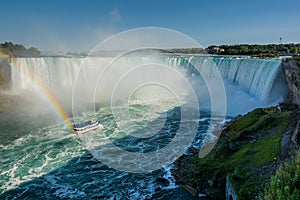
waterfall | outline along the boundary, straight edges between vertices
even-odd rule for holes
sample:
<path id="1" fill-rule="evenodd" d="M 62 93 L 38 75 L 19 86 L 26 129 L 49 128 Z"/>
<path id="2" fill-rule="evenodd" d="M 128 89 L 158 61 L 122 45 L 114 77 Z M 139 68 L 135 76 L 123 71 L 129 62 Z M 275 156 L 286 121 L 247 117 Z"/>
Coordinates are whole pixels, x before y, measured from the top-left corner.
<path id="1" fill-rule="evenodd" d="M 73 86 L 76 75 L 79 69 L 82 62 L 82 58 L 75 58 L 53 57 L 43 57 L 39 58 L 14 58 L 13 62 L 15 66 L 13 69 L 12 79 L 13 89 L 29 89 L 31 86 L 27 78 L 30 78 L 41 83 L 46 87 L 54 88 L 58 89 L 59 88 L 69 88 Z M 26 76 L 30 74 L 30 77 Z"/>
<path id="2" fill-rule="evenodd" d="M 232 105 L 227 104 L 227 107 L 234 107 L 237 102 L 247 104 L 249 99 L 253 97 L 252 105 L 246 109 L 244 107 L 242 112 L 248 111 L 256 106 L 266 106 L 278 103 L 284 100 L 288 91 L 286 82 L 282 67 L 281 60 L 267 59 L 269 60 L 261 59 L 226 57 L 195 56 L 184 56 L 164 55 L 159 60 L 169 66 L 178 67 L 185 70 L 187 76 L 200 75 L 214 79 L 219 72 L 224 82 L 227 96 L 227 101 L 233 101 Z M 96 83 L 99 76 L 105 68 L 113 59 L 112 57 L 90 57 L 86 59 L 78 57 L 40 57 L 36 58 L 13 58 L 14 66 L 12 70 L 12 90 L 26 90 L 30 89 L 32 83 L 28 82 L 28 78 L 25 74 L 30 74 L 31 78 L 40 82 L 43 86 L 56 93 L 60 89 L 71 93 L 75 83 L 77 84 L 76 88 L 84 93 L 77 93 L 92 100 L 94 90 L 90 89 L 88 92 L 88 87 Z M 138 57 L 127 57 L 119 61 L 117 66 L 109 71 L 108 76 L 104 77 L 106 84 L 105 89 L 110 93 L 112 89 L 118 77 L 125 73 L 124 66 L 134 66 L 136 62 L 139 65 L 149 62 L 146 55 Z M 132 78 L 143 78 L 143 76 L 155 76 L 164 72 L 156 70 L 151 74 L 138 74 Z M 239 97 L 240 93 L 234 91 L 243 91 L 247 96 Z M 83 62 L 86 67 L 81 69 Z M 106 95 L 101 93 L 102 97 Z M 75 81 L 78 76 L 79 80 Z M 19 71 L 22 71 L 21 76 Z"/>
<path id="3" fill-rule="evenodd" d="M 194 72 L 196 68 L 198 73 L 201 73 L 202 76 L 211 77 L 215 77 L 219 72 L 223 79 L 229 83 L 240 87 L 241 89 L 245 91 L 250 95 L 261 101 L 268 102 L 280 99 L 282 102 L 287 94 L 287 87 L 282 66 L 281 60 L 269 59 L 239 58 L 233 57 L 217 57 L 195 56 L 186 57 L 178 56 L 168 57 L 168 63 L 174 64 L 178 66 L 183 65 L 193 69 Z M 213 69 L 212 65 L 217 66 Z M 214 70 L 218 68 L 218 72 Z"/>

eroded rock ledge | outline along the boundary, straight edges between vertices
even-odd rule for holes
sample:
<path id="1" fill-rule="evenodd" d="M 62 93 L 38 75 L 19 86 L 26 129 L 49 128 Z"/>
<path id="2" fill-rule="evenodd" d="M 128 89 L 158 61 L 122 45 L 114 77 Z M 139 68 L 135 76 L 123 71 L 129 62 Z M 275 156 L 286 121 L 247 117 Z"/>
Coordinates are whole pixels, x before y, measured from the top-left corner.
<path id="1" fill-rule="evenodd" d="M 285 73 L 286 79 L 288 86 L 289 90 L 289 94 L 286 100 L 289 103 L 293 103 L 299 105 L 300 105 L 300 67 L 299 67 L 294 59 L 289 59 L 291 60 L 287 60 L 283 61 L 283 68 Z"/>

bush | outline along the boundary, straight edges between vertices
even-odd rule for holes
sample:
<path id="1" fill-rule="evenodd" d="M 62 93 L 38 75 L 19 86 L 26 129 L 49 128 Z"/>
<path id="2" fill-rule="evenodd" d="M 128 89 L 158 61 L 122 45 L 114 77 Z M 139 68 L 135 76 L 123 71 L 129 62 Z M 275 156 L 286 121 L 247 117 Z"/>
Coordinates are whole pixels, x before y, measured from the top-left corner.
<path id="1" fill-rule="evenodd" d="M 272 177 L 270 185 L 269 185 L 264 194 L 260 196 L 260 199 L 276 200 L 278 199 L 295 200 L 300 198 L 300 187 L 299 189 L 300 181 L 300 152 L 298 152 L 294 159 L 291 163 L 286 163 L 283 167 L 279 169 L 274 177 Z"/>
<path id="2" fill-rule="evenodd" d="M 23 57 L 30 56 L 38 56 L 40 55 L 40 51 L 36 48 L 32 47 L 28 48 L 28 49 L 23 46 L 24 45 L 18 44 L 14 44 L 11 42 L 6 42 L 2 44 L 0 44 L 0 49 L 2 49 L 3 53 L 4 53 L 11 56 L 18 56 L 20 57 L 25 56 Z"/>
<path id="3" fill-rule="evenodd" d="M 245 44 L 231 45 L 223 45 L 219 46 L 220 49 L 224 49 L 223 50 L 222 52 L 212 51 L 212 49 L 218 47 L 214 45 L 207 48 L 207 52 L 211 52 L 219 54 L 230 55 L 248 55 L 253 57 L 268 58 L 274 58 L 279 56 L 280 55 L 294 55 L 299 53 L 300 45 L 300 44 L 297 44 L 291 43 L 289 44 L 278 44 L 258 45 L 254 44 L 254 45 Z"/>

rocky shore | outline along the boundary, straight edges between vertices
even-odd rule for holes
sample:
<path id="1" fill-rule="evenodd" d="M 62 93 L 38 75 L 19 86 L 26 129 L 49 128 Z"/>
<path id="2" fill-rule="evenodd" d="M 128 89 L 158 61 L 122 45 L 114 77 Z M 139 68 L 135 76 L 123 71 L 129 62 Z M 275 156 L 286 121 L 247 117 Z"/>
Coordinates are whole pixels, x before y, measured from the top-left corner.
<path id="1" fill-rule="evenodd" d="M 256 109 L 240 119 L 231 123 L 222 132 L 221 136 L 213 150 L 205 158 L 199 158 L 199 149 L 190 149 L 191 154 L 187 155 L 182 155 L 176 162 L 176 166 L 172 173 L 177 183 L 181 185 L 194 196 L 200 196 L 204 199 L 225 199 L 225 181 L 227 174 L 236 188 L 239 196 L 245 199 L 257 197 L 263 190 L 263 185 L 267 183 L 281 165 L 295 154 L 299 144 L 297 143 L 299 136 L 298 131 L 294 131 L 299 127 L 298 122 L 300 119 L 300 109 L 290 110 L 285 110 L 281 113 L 267 113 L 260 109 Z M 271 123 L 268 129 L 258 123 L 254 124 L 253 132 L 247 132 L 249 131 L 236 128 L 250 119 L 251 117 L 258 117 L 262 124 Z M 236 130 L 243 133 L 237 137 L 231 134 Z M 277 125 L 282 121 L 284 126 Z M 245 183 L 245 187 L 241 185 Z"/>

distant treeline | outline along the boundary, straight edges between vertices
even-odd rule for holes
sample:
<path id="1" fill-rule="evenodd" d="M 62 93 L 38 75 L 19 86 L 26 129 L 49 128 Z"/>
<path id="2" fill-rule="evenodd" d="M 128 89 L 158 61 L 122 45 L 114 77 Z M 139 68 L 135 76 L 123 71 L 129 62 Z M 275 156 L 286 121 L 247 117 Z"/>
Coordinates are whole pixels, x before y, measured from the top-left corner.
<path id="1" fill-rule="evenodd" d="M 205 53 L 205 49 L 203 48 L 180 48 L 176 49 L 170 49 L 165 52 L 169 52 L 176 53 L 187 54 L 198 54 Z"/>
<path id="2" fill-rule="evenodd" d="M 38 49 L 33 47 L 27 48 L 20 44 L 14 44 L 11 42 L 7 42 L 0 44 L 0 51 L 4 54 L 11 56 L 21 57 L 34 56 L 39 56 L 41 54 L 39 50 Z"/>
<path id="3" fill-rule="evenodd" d="M 288 44 L 277 44 L 259 45 L 255 44 L 255 45 L 244 44 L 234 45 L 227 45 L 215 46 L 217 45 L 209 46 L 206 50 L 207 52 L 212 54 L 229 55 L 248 55 L 254 57 L 278 57 L 281 55 L 295 55 L 299 54 L 300 50 L 300 44 L 297 44 L 292 43 Z"/>

